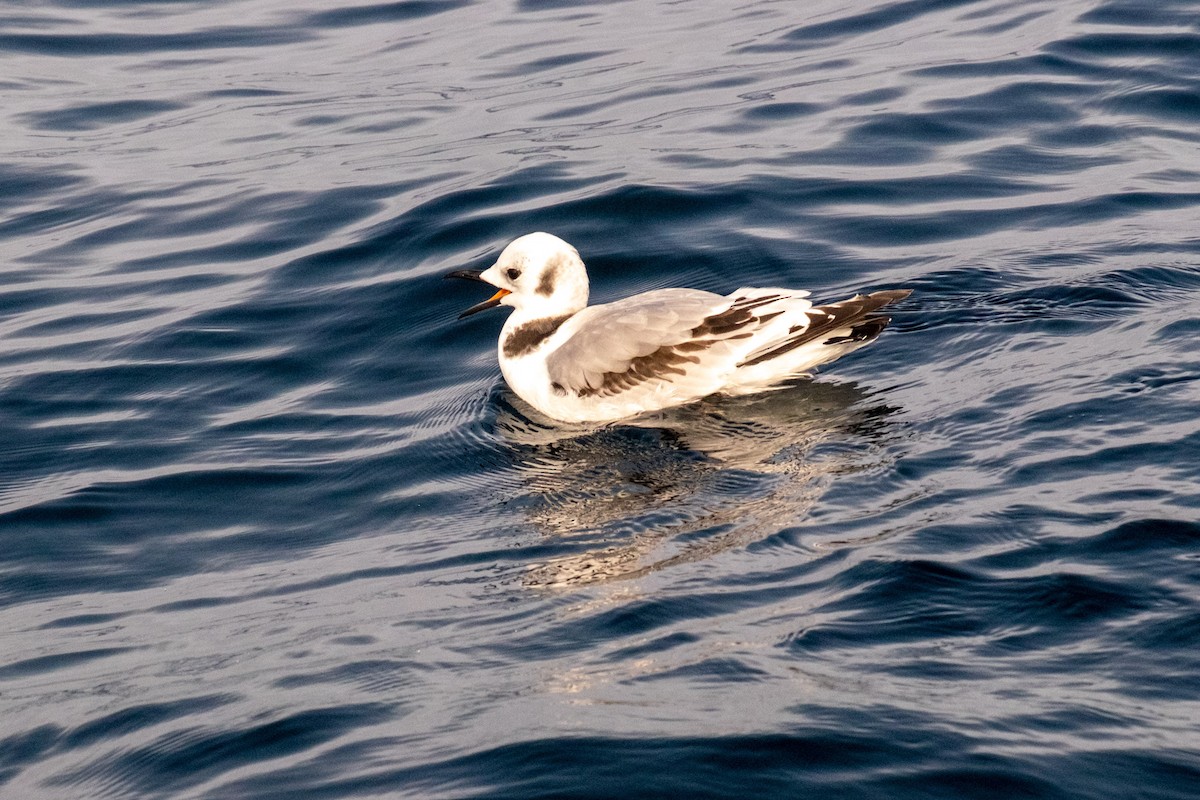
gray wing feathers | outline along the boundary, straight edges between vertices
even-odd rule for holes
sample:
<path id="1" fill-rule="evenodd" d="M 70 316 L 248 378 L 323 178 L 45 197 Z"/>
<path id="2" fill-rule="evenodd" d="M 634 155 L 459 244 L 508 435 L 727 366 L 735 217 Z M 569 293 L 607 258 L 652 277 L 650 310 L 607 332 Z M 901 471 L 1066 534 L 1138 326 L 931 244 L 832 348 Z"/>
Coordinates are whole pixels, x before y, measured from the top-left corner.
<path id="1" fill-rule="evenodd" d="M 550 381 L 559 389 L 583 396 L 594 395 L 610 396 L 657 379 L 687 375 L 687 367 L 700 362 L 695 352 L 712 347 L 736 332 L 711 324 L 731 308 L 731 298 L 697 290 L 665 289 L 645 293 L 609 304 L 585 308 L 564 326 L 570 337 L 546 358 Z"/>
<path id="2" fill-rule="evenodd" d="M 547 356 L 547 368 L 554 391 L 582 396 L 612 397 L 633 390 L 699 396 L 721 389 L 727 379 L 726 371 L 751 367 L 794 351 L 811 342 L 870 341 L 888 321 L 874 311 L 908 296 L 909 290 L 882 291 L 815 308 L 801 291 L 770 288 L 745 288 L 725 297 L 697 290 L 667 289 L 649 292 L 609 304 L 584 309 L 562 325 L 568 339 Z"/>

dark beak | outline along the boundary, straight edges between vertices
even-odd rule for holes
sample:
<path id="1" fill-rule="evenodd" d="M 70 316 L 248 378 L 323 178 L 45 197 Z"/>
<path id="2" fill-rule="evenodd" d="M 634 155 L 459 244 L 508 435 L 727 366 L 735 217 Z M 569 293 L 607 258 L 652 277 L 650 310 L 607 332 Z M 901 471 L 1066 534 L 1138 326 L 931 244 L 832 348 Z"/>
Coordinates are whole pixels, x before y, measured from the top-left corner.
<path id="1" fill-rule="evenodd" d="M 463 311 L 458 317 L 458 320 L 500 305 L 501 298 L 511 293 L 505 289 L 499 289 L 492 297 Z M 488 283 L 482 280 L 480 270 L 458 270 L 443 276 L 447 278 L 458 278 Z"/>
<path id="2" fill-rule="evenodd" d="M 456 270 L 445 275 L 444 278 L 455 278 L 484 282 L 481 277 L 481 271 L 477 270 Z"/>

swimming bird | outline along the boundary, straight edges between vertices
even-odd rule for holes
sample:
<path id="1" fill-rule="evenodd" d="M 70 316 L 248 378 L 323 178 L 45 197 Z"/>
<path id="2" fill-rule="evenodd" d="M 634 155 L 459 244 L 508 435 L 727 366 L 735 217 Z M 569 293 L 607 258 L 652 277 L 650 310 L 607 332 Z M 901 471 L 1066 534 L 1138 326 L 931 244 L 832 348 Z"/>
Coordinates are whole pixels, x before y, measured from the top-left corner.
<path id="1" fill-rule="evenodd" d="M 685 287 L 652 290 L 606 304 L 588 306 L 589 280 L 578 250 L 554 235 L 538 231 L 519 237 L 504 248 L 495 264 L 483 271 L 457 270 L 445 276 L 485 282 L 497 290 L 490 298 L 461 312 L 459 319 L 502 305 L 513 307 L 498 340 L 498 363 L 510 388 L 539 411 L 560 422 L 609 422 L 693 401 L 716 393 L 746 394 L 770 389 L 874 341 L 891 319 L 875 311 L 910 296 L 910 288 L 879 291 L 816 307 L 808 298 L 809 291 L 778 288 L 740 288 L 726 296 Z"/>

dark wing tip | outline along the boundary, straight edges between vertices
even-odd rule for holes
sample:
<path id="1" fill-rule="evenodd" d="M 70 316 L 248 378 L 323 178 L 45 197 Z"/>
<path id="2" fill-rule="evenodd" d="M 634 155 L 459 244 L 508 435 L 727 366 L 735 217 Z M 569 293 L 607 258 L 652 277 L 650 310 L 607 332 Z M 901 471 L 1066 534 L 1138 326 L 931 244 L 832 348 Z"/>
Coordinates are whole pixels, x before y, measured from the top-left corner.
<path id="1" fill-rule="evenodd" d="M 912 289 L 895 289 L 875 292 L 865 295 L 859 294 L 849 299 L 823 306 L 814 306 L 808 311 L 810 322 L 807 326 L 793 326 L 789 332 L 794 335 L 784 340 L 773 347 L 738 364 L 738 368 L 756 365 L 785 354 L 809 342 L 821 339 L 841 328 L 849 328 L 849 335 L 826 338 L 824 344 L 837 344 L 854 341 L 868 341 L 878 336 L 890 321 L 890 316 L 872 314 L 879 309 L 906 298 L 912 294 Z M 812 314 L 821 314 L 821 318 L 813 319 Z"/>

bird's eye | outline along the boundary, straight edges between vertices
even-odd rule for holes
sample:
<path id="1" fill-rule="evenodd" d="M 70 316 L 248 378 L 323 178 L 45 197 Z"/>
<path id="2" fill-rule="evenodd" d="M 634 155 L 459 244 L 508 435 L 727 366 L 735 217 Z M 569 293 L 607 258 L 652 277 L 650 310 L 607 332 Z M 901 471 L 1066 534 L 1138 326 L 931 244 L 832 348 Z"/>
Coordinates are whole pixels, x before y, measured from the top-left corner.
<path id="1" fill-rule="evenodd" d="M 521 273 L 520 269 L 513 268 L 509 268 L 506 272 L 507 276 L 510 281 L 516 281 L 520 277 Z"/>

